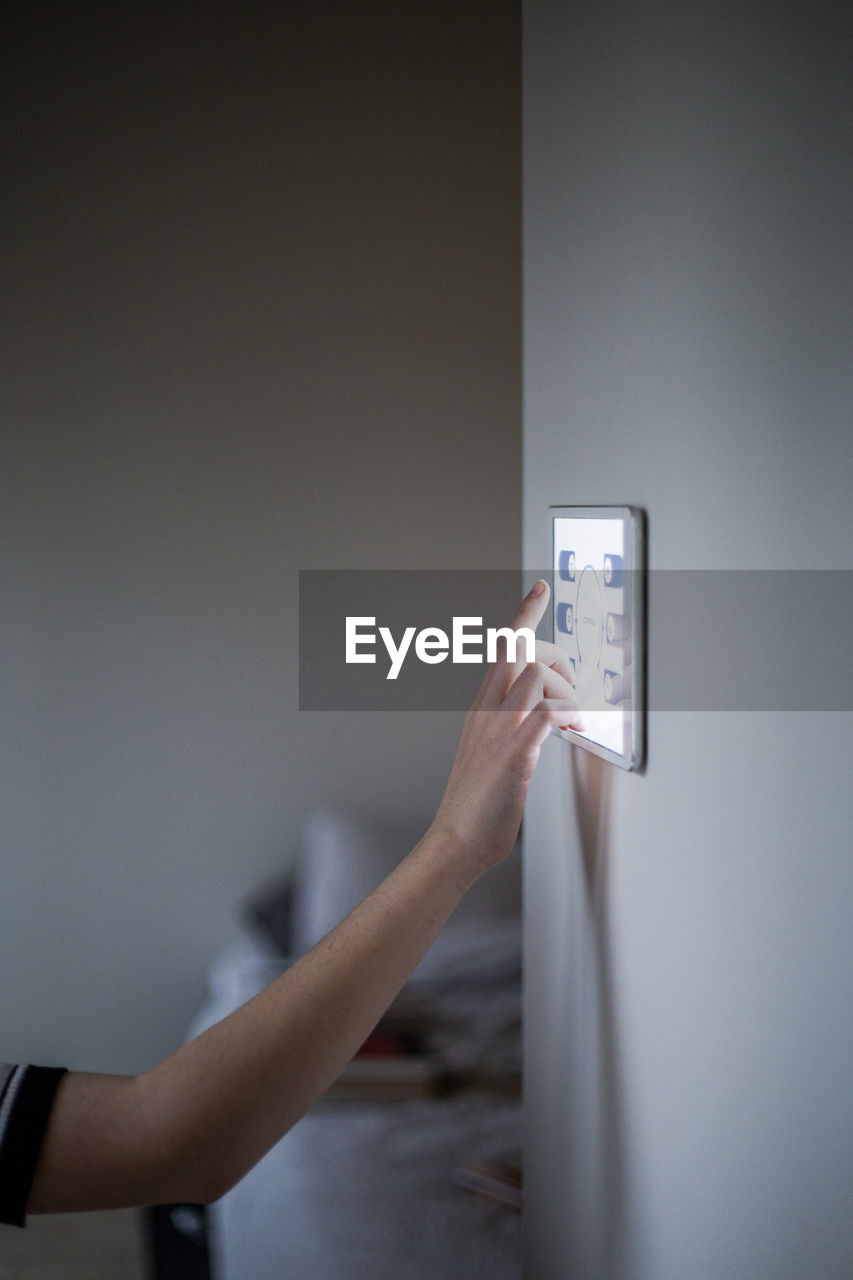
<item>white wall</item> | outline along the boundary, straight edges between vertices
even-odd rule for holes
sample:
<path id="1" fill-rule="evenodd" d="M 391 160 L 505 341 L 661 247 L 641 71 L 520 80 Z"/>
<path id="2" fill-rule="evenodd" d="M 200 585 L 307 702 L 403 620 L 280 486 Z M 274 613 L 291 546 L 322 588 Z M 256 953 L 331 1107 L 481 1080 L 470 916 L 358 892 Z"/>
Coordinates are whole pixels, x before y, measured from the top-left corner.
<path id="1" fill-rule="evenodd" d="M 300 821 L 316 803 L 366 803 L 398 815 L 431 811 L 447 775 L 460 716 L 299 714 L 297 707 L 297 573 L 300 568 L 511 567 L 519 565 L 520 356 L 519 23 L 513 4 L 430 5 L 417 11 L 375 0 L 357 5 L 183 6 L 109 20 L 103 8 L 21 6 L 7 34 L 11 106 L 4 114 L 11 163 L 2 201 L 6 258 L 2 431 L 3 875 L 0 914 L 4 977 L 0 992 L 0 1055 L 98 1070 L 137 1070 L 176 1044 L 201 993 L 207 961 L 229 932 L 236 904 L 293 854 Z"/>
<path id="2" fill-rule="evenodd" d="M 534 781 L 526 819 L 527 1270 L 531 1280 L 839 1280 L 853 1271 L 853 1036 L 848 990 L 853 970 L 851 796 L 852 714 L 652 712 L 645 775 L 627 775 L 550 740 Z M 853 95 L 847 46 L 832 7 L 718 3 L 578 6 L 533 0 L 525 5 L 525 415 L 524 556 L 529 567 L 547 562 L 545 510 L 552 503 L 634 503 L 649 511 L 651 568 L 853 568 L 851 385 L 851 260 Z M 738 655 L 737 633 L 719 657 L 721 681 Z M 652 600 L 649 644 L 657 638 Z"/>

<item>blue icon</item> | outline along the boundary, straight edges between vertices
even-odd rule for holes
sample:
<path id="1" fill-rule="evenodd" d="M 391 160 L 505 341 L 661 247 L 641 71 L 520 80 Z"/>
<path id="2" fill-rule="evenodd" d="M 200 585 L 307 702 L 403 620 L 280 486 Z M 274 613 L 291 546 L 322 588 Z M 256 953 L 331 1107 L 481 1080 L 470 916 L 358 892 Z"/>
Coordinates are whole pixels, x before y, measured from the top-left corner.
<path id="1" fill-rule="evenodd" d="M 558 630 L 566 634 L 573 634 L 573 609 L 571 604 L 563 603 L 558 603 L 556 617 Z"/>
<path id="2" fill-rule="evenodd" d="M 622 557 L 617 555 L 605 555 L 604 560 L 603 573 L 605 586 L 614 588 L 622 586 Z"/>
<path id="3" fill-rule="evenodd" d="M 612 645 L 619 645 L 624 644 L 628 637 L 628 620 L 626 615 L 608 612 L 606 620 L 606 638 L 608 643 Z"/>
<path id="4" fill-rule="evenodd" d="M 630 690 L 630 683 L 628 671 L 624 671 L 620 674 L 611 670 L 605 670 L 603 678 L 603 689 L 605 700 L 611 705 L 615 704 L 628 697 Z"/>
<path id="5" fill-rule="evenodd" d="M 559 576 L 562 580 L 571 582 L 575 580 L 575 554 L 573 551 L 563 550 L 559 554 L 558 564 L 559 572 Z"/>

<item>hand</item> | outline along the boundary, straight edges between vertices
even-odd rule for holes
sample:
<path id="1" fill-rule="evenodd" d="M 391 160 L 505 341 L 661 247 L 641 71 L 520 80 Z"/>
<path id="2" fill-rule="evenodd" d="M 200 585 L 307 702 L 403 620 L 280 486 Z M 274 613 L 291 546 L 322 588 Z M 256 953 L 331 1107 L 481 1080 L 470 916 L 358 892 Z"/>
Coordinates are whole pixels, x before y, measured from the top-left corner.
<path id="1" fill-rule="evenodd" d="M 508 855 L 516 840 L 529 784 L 537 763 L 541 744 L 554 726 L 580 729 L 584 726 L 573 691 L 573 681 L 566 655 L 555 645 L 537 640 L 535 662 L 526 663 L 520 658 L 524 647 L 519 645 L 516 663 L 509 663 L 504 654 L 489 668 L 465 721 L 450 777 L 431 830 L 453 837 L 470 861 L 470 868 L 475 877 Z M 534 632 L 547 607 L 550 593 L 547 584 L 540 579 L 525 598 L 511 624 L 513 630 L 529 626 Z"/>

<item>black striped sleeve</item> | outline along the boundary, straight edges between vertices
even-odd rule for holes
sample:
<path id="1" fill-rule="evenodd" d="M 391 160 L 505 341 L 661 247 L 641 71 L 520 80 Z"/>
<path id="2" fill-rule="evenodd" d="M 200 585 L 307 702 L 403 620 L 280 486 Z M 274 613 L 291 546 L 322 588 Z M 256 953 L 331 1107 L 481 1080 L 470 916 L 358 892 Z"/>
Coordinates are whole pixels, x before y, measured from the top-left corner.
<path id="1" fill-rule="evenodd" d="M 27 1202 L 54 1098 L 66 1069 L 0 1064 L 0 1223 L 22 1227 L 25 1223 Z"/>

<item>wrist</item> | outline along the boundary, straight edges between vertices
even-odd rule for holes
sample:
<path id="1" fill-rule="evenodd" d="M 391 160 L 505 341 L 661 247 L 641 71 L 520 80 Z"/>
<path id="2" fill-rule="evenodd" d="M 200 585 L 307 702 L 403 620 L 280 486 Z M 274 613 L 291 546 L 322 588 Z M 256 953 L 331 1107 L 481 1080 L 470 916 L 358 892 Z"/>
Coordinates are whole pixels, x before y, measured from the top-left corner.
<path id="1" fill-rule="evenodd" d="M 449 823 L 439 815 L 434 820 L 421 842 L 427 849 L 429 857 L 438 866 L 441 876 L 455 885 L 460 899 L 470 889 L 486 868 L 476 849 Z"/>

